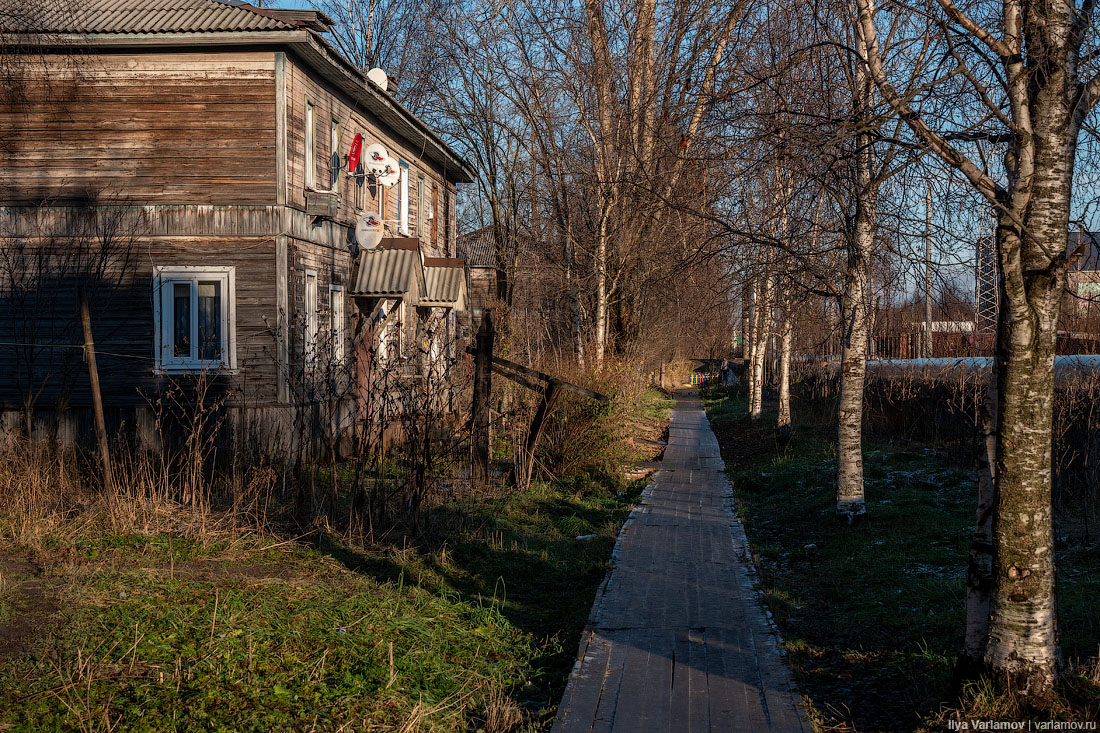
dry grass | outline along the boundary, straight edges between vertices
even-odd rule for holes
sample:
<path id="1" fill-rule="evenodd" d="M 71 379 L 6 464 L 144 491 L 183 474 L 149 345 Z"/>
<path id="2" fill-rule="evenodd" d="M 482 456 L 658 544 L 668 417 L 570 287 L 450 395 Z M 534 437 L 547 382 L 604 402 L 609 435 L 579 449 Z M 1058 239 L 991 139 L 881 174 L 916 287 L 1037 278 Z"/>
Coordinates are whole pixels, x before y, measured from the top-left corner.
<path id="1" fill-rule="evenodd" d="M 230 534 L 266 533 L 271 526 L 269 513 L 277 475 L 272 467 L 261 465 L 236 479 L 231 475 L 214 484 L 199 487 L 206 500 L 192 504 L 179 500 L 186 492 L 158 456 L 127 450 L 114 450 L 115 475 L 121 478 L 117 487 L 107 490 L 98 483 L 93 464 L 83 452 L 41 442 L 12 440 L 0 457 L 0 536 L 29 548 L 41 548 L 53 537 L 75 538 L 106 534 L 173 534 L 212 541 Z"/>

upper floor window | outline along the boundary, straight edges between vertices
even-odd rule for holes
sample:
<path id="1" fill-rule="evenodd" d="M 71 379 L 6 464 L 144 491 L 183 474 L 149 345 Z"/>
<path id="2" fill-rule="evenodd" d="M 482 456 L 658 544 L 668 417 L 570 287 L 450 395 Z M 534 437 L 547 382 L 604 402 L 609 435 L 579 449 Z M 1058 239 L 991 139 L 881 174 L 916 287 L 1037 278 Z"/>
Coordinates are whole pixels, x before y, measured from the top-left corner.
<path id="1" fill-rule="evenodd" d="M 356 169 L 354 179 L 354 204 L 356 209 L 360 211 L 364 210 L 366 206 L 366 200 L 367 178 L 363 159 L 361 158 Z"/>
<path id="2" fill-rule="evenodd" d="M 346 353 L 345 332 L 346 314 L 345 307 L 344 290 L 343 286 L 330 286 L 330 312 L 331 322 L 330 327 L 332 347 L 332 361 L 338 365 L 344 361 Z"/>
<path id="3" fill-rule="evenodd" d="M 398 188 L 399 200 L 398 204 L 399 210 L 398 214 L 399 218 L 399 233 L 406 237 L 410 235 L 409 216 L 409 165 L 402 161 L 399 164 L 399 179 Z"/>
<path id="4" fill-rule="evenodd" d="M 438 241 L 438 189 L 434 182 L 432 186 L 431 207 L 429 214 L 431 234 L 431 243 L 434 247 Z"/>
<path id="5" fill-rule="evenodd" d="M 315 185 L 316 153 L 314 104 L 307 101 L 305 112 L 305 185 L 312 189 Z"/>
<path id="6" fill-rule="evenodd" d="M 329 187 L 332 190 L 339 190 L 339 176 L 341 167 L 340 162 L 340 140 L 341 126 L 338 119 L 332 118 L 330 125 L 330 137 L 329 156 L 330 160 Z"/>
<path id="7" fill-rule="evenodd" d="M 236 368 L 235 352 L 234 267 L 165 266 L 154 269 L 154 309 L 156 365 L 159 370 L 200 371 L 206 369 Z"/>
<path id="8" fill-rule="evenodd" d="M 427 239 L 425 181 L 425 177 L 422 173 L 417 176 L 416 188 L 417 202 L 416 210 L 417 214 L 417 236 L 421 239 Z"/>
<path id="9" fill-rule="evenodd" d="M 315 363 L 318 349 L 318 343 L 319 327 L 317 305 L 317 272 L 308 269 L 305 273 L 304 290 L 303 346 L 307 366 L 311 366 Z"/>

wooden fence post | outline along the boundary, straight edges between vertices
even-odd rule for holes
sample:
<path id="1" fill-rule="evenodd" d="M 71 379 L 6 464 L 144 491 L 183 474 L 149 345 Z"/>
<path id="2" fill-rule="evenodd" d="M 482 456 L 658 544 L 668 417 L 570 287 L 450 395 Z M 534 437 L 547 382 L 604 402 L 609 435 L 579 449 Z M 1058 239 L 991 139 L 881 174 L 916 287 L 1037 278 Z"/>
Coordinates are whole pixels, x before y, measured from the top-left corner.
<path id="1" fill-rule="evenodd" d="M 521 458 L 517 465 L 516 476 L 518 488 L 525 489 L 530 487 L 533 470 L 535 449 L 543 431 L 546 419 L 555 403 L 561 388 L 561 383 L 556 379 L 549 382 L 543 391 L 541 400 L 532 421 L 527 437 Z"/>
<path id="2" fill-rule="evenodd" d="M 471 443 L 471 480 L 474 485 L 488 481 L 489 467 L 491 386 L 492 361 L 495 335 L 491 309 L 486 309 L 477 333 L 472 406 Z"/>
<path id="3" fill-rule="evenodd" d="M 103 473 L 104 487 L 110 490 L 114 488 L 114 482 L 109 450 L 95 351 L 89 308 L 85 291 L 82 287 L 79 291 L 79 305 L 84 337 L 84 351 L 88 364 L 96 433 Z"/>

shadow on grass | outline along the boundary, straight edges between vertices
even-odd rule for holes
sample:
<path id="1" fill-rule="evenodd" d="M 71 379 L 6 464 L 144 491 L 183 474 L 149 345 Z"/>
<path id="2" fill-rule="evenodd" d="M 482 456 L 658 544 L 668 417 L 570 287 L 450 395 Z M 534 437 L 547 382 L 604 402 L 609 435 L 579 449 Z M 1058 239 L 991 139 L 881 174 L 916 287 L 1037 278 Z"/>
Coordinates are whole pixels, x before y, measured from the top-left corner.
<path id="1" fill-rule="evenodd" d="M 617 533 L 644 484 L 637 481 L 617 492 L 614 486 L 592 484 L 578 488 L 539 486 L 530 493 L 502 498 L 470 496 L 433 508 L 428 525 L 432 528 L 414 545 L 366 550 L 347 547 L 326 537 L 316 548 L 353 571 L 381 583 L 418 585 L 434 592 L 442 586 L 469 606 L 495 609 L 510 625 L 533 636 L 533 671 L 521 696 L 525 706 L 550 716 L 565 687 L 577 645 L 597 589 L 604 576 Z"/>
<path id="2" fill-rule="evenodd" d="M 901 447 L 875 442 L 873 436 L 865 437 L 864 457 L 868 515 L 853 527 L 835 521 L 835 451 L 829 439 L 833 432 L 829 406 L 803 403 L 795 406 L 795 439 L 786 448 L 767 438 L 774 425 L 774 413 L 755 423 L 746 418 L 744 400 L 719 394 L 706 405 L 718 435 L 769 604 L 785 637 L 800 684 L 827 725 L 859 730 L 910 731 L 932 724 L 942 707 L 953 705 L 952 670 L 962 640 L 965 605 L 965 571 L 976 501 L 975 480 L 968 461 L 911 440 Z M 1096 553 L 1060 552 L 1059 605 L 1066 654 L 1095 653 L 1097 646 L 1097 606 Z"/>

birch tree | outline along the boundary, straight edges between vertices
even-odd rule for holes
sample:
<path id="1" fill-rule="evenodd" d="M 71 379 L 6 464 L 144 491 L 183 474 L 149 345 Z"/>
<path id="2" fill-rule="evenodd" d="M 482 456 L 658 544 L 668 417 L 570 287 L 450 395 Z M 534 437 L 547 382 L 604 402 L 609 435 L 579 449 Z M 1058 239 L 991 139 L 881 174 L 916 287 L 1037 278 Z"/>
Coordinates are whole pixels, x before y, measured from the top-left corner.
<path id="1" fill-rule="evenodd" d="M 859 34 L 867 71 L 886 100 L 922 147 L 959 174 L 995 208 L 996 243 L 1002 275 L 1002 301 L 995 369 L 992 549 L 992 581 L 984 662 L 1002 689 L 1014 691 L 1026 704 L 1041 706 L 1052 698 L 1058 670 L 1051 493 L 1051 456 L 1054 361 L 1058 316 L 1069 260 L 1066 252 L 1078 135 L 1100 96 L 1100 77 L 1087 74 L 1097 42 L 1092 24 L 1093 1 L 1059 3 L 976 2 L 959 5 L 949 0 L 891 11 L 912 14 L 921 21 L 908 29 L 921 48 L 920 55 L 890 55 L 880 49 L 878 25 L 888 21 L 873 0 L 857 0 Z M 978 139 L 1005 144 L 1005 154 L 999 164 L 976 157 Z"/>

